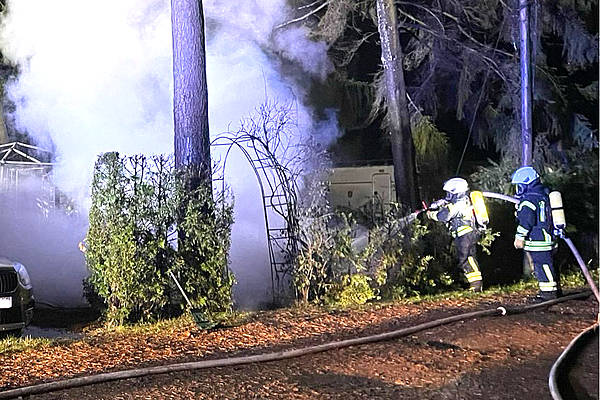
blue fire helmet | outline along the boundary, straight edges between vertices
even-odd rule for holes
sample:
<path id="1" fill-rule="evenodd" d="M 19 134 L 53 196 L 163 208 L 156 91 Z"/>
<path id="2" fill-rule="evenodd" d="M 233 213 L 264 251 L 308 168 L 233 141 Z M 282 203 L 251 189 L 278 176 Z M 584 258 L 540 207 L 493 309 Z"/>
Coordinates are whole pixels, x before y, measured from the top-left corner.
<path id="1" fill-rule="evenodd" d="M 512 176 L 511 184 L 521 184 L 528 185 L 532 183 L 541 177 L 539 175 L 532 166 L 526 166 L 520 168 L 516 170 Z"/>
<path id="2" fill-rule="evenodd" d="M 520 168 L 516 170 L 512 176 L 511 183 L 516 185 L 516 194 L 517 198 L 523 195 L 527 190 L 527 186 L 539 180 L 540 176 L 531 166 L 526 166 Z"/>

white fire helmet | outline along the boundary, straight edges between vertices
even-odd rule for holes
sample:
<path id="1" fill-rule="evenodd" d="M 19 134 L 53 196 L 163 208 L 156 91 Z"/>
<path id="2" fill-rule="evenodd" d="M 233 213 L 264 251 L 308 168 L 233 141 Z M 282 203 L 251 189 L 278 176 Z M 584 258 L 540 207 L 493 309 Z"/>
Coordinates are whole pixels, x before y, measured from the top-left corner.
<path id="1" fill-rule="evenodd" d="M 465 194 L 469 189 L 467 181 L 462 178 L 456 177 L 448 180 L 444 183 L 443 190 L 448 193 L 455 195 Z"/>

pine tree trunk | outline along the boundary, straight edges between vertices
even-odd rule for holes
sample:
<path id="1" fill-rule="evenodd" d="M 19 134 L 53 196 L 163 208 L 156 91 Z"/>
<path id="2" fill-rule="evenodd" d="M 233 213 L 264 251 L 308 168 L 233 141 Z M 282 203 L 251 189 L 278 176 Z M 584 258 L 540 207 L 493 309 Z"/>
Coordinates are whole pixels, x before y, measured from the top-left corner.
<path id="1" fill-rule="evenodd" d="M 3 144 L 8 143 L 8 136 L 5 123 L 3 106 L 2 104 L 2 100 L 0 97 L 0 145 Z"/>
<path id="2" fill-rule="evenodd" d="M 417 205 L 418 192 L 415 162 L 415 152 L 410 125 L 410 118 L 408 110 L 406 91 L 402 63 L 403 55 L 398 33 L 396 11 L 393 0 L 377 0 L 378 31 L 379 30 L 382 52 L 381 58 L 383 63 L 385 84 L 385 98 L 388 111 L 387 116 L 390 130 L 396 194 L 397 201 L 410 210 L 416 209 Z"/>
<path id="3" fill-rule="evenodd" d="M 201 183 L 211 185 L 211 179 L 210 141 L 208 119 L 208 98 L 206 76 L 206 65 L 203 8 L 201 0 L 171 0 L 171 10 L 173 45 L 174 105 L 174 142 L 175 164 L 177 169 L 186 168 L 194 173 L 191 181 L 192 189 Z"/>

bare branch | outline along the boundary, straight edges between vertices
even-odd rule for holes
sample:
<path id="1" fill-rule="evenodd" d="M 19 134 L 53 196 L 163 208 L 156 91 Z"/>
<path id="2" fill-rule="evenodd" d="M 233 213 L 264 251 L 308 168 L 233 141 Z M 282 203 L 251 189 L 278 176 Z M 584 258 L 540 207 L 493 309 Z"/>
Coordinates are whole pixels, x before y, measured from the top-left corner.
<path id="1" fill-rule="evenodd" d="M 497 63 L 494 60 L 478 51 L 455 39 L 439 33 L 433 30 L 428 28 L 426 24 L 422 25 L 419 23 L 416 25 L 412 25 L 415 29 L 421 29 L 438 38 L 452 42 L 464 48 L 465 50 L 473 53 L 477 56 L 483 59 L 483 60 L 489 67 L 493 69 L 496 74 L 505 82 L 507 82 L 507 78 L 501 70 Z M 414 20 L 420 22 L 415 18 L 409 14 L 399 11 L 404 15 Z M 411 24 L 404 22 L 403 24 L 410 26 Z M 512 58 L 515 56 L 511 55 L 509 56 Z"/>
<path id="2" fill-rule="evenodd" d="M 508 57 L 513 58 L 513 54 L 503 51 L 480 42 L 467 32 L 460 23 L 458 18 L 453 15 L 443 11 L 442 14 L 447 17 L 453 20 L 463 35 L 476 44 L 481 47 L 498 53 Z M 445 30 L 443 24 L 433 11 L 426 7 L 412 3 L 401 1 L 399 4 L 411 6 L 424 10 L 433 16 L 441 27 L 445 35 Z M 412 20 L 430 33 L 432 33 L 431 29 L 428 24 L 418 19 L 411 14 L 399 8 L 399 13 Z M 439 34 L 436 34 L 439 38 Z M 450 40 L 454 40 L 449 38 L 448 38 Z"/>
<path id="3" fill-rule="evenodd" d="M 324 0 L 317 0 L 312 3 L 298 7 L 297 9 L 299 10 L 313 7 L 314 6 Z"/>
<path id="4" fill-rule="evenodd" d="M 302 16 L 283 23 L 275 27 L 275 29 L 280 29 L 284 27 L 301 21 L 315 14 L 330 4 L 330 0 L 328 0 L 322 4 L 318 7 L 313 10 Z M 314 4 L 318 2 L 313 3 Z"/>
<path id="5" fill-rule="evenodd" d="M 442 31 L 445 33 L 445 28 L 443 24 L 439 18 L 435 15 L 435 13 L 426 7 L 413 3 L 406 2 L 400 1 L 402 2 L 398 2 L 399 4 L 411 6 L 421 9 L 428 13 L 437 21 L 440 26 Z M 406 13 L 402 13 L 405 15 L 411 17 Z"/>
<path id="6" fill-rule="evenodd" d="M 443 11 L 442 14 L 447 17 L 451 19 L 455 22 L 457 27 L 468 39 L 482 47 L 486 48 L 491 49 L 494 51 L 509 57 L 513 57 L 513 55 L 502 50 L 496 49 L 498 48 L 493 48 L 487 45 L 482 43 L 476 39 L 465 30 L 460 23 L 458 18 L 455 16 Z"/>
<path id="7" fill-rule="evenodd" d="M 423 116 L 422 112 L 421 111 L 413 101 L 408 93 L 406 95 L 409 102 L 414 108 L 415 110 L 419 115 Z"/>

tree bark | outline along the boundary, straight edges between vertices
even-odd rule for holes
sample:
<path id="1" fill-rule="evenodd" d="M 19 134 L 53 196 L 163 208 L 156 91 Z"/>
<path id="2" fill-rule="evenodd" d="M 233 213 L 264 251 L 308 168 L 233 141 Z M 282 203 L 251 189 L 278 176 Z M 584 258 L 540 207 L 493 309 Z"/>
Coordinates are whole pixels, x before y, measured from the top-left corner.
<path id="1" fill-rule="evenodd" d="M 0 98 L 0 145 L 3 144 L 8 143 L 8 136 L 5 122 L 3 106 L 2 102 L 2 98 Z"/>
<path id="2" fill-rule="evenodd" d="M 384 70 L 385 88 L 385 98 L 388 112 L 387 116 L 390 129 L 392 153 L 394 169 L 395 186 L 397 201 L 412 211 L 417 208 L 418 191 L 415 162 L 415 153 L 410 124 L 405 83 L 402 64 L 403 54 L 398 32 L 396 10 L 393 0 L 377 0 L 378 31 L 379 30 L 382 52 L 381 57 Z"/>
<path id="3" fill-rule="evenodd" d="M 201 0 L 171 0 L 172 37 L 173 42 L 174 110 L 174 141 L 175 167 L 179 169 L 186 168 L 192 171 L 192 189 L 201 183 L 211 185 L 211 179 L 210 140 L 208 118 L 208 98 L 206 76 L 206 64 L 203 9 Z"/>

